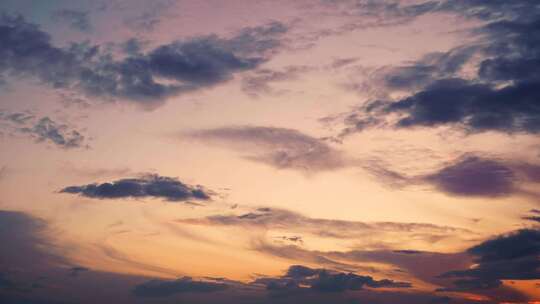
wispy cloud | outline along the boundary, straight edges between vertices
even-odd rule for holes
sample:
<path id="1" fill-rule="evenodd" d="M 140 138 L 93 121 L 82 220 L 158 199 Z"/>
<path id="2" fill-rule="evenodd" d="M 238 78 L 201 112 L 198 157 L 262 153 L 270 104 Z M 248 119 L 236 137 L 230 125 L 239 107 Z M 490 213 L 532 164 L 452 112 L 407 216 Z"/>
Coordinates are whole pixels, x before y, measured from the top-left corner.
<path id="1" fill-rule="evenodd" d="M 363 240 L 363 246 L 375 245 L 369 242 L 376 240 L 377 246 L 384 246 L 386 240 L 394 240 L 395 244 L 399 243 L 398 239 L 411 239 L 432 244 L 435 240 L 450 237 L 459 237 L 459 235 L 473 235 L 472 231 L 461 228 L 425 223 L 374 222 L 369 222 L 337 220 L 307 217 L 298 213 L 282 209 L 272 208 L 259 208 L 254 211 L 242 214 L 213 215 L 202 218 L 181 219 L 177 220 L 178 223 L 199 225 L 222 226 L 236 226 L 251 230 L 255 229 L 270 230 L 309 234 L 321 237 L 340 239 L 353 239 L 358 241 Z M 385 244 L 390 246 L 392 242 Z"/>
<path id="2" fill-rule="evenodd" d="M 247 159 L 267 164 L 274 167 L 282 169 L 293 169 L 311 172 L 340 169 L 348 165 L 346 158 L 342 153 L 323 140 L 300 132 L 296 130 L 292 129 L 272 127 L 252 126 L 233 126 L 213 129 L 193 131 L 186 134 L 189 137 L 209 142 L 214 142 L 248 154 L 243 156 Z"/>

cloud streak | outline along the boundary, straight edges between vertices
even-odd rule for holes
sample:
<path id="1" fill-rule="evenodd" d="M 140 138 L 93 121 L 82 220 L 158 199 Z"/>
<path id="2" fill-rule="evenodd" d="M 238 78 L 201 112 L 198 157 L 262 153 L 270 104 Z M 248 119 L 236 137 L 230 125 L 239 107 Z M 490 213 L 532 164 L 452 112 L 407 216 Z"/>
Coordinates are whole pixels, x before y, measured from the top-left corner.
<path id="1" fill-rule="evenodd" d="M 339 169 L 348 165 L 344 156 L 337 150 L 322 140 L 305 134 L 293 129 L 272 127 L 252 126 L 233 126 L 213 129 L 194 131 L 187 134 L 188 137 L 212 143 L 218 143 L 239 151 L 250 153 L 243 156 L 247 159 L 266 164 L 279 169 L 293 169 L 312 172 Z"/>
<path id="2" fill-rule="evenodd" d="M 274 208 L 259 208 L 254 211 L 238 215 L 213 215 L 202 218 L 182 219 L 177 220 L 177 223 L 199 225 L 222 226 L 231 226 L 242 227 L 246 229 L 277 230 L 289 232 L 304 233 L 326 238 L 364 240 L 365 246 L 369 246 L 369 241 L 376 239 L 379 247 L 383 245 L 382 239 L 392 239 L 396 240 L 401 237 L 431 243 L 449 237 L 454 237 L 461 234 L 465 235 L 473 233 L 467 229 L 424 223 L 375 222 L 371 223 L 356 221 L 334 220 L 307 217 L 295 212 Z"/>

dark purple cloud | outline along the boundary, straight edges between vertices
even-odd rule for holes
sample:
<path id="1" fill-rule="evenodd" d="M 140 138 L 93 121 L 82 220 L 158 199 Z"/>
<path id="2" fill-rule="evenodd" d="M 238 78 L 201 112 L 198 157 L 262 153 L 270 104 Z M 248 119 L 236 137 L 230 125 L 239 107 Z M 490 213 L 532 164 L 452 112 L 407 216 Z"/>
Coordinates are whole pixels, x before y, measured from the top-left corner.
<path id="1" fill-rule="evenodd" d="M 469 291 L 499 288 L 502 284 L 502 280 L 533 280 L 540 279 L 540 231 L 533 229 L 522 229 L 511 233 L 499 236 L 481 243 L 467 250 L 468 253 L 475 257 L 476 267 L 464 270 L 457 270 L 444 273 L 441 277 L 450 278 L 456 278 L 454 287 L 439 289 L 442 291 Z"/>
<path id="2" fill-rule="evenodd" d="M 329 293 L 345 292 L 351 290 L 360 290 L 365 287 L 376 288 L 409 288 L 413 286 L 407 282 L 398 282 L 386 279 L 376 280 L 369 276 L 364 276 L 351 273 L 338 272 L 325 269 L 317 269 L 311 268 L 301 265 L 294 265 L 289 267 L 286 274 L 280 277 L 266 277 L 257 279 L 255 283 L 264 284 L 269 291 L 274 292 L 290 292 L 308 288 L 316 292 Z"/>
<path id="3" fill-rule="evenodd" d="M 425 2 L 433 4 L 428 9 L 419 13 L 434 12 L 447 12 L 470 18 L 479 19 L 484 22 L 472 31 L 477 41 L 443 53 L 431 54 L 420 60 L 404 67 L 392 68 L 383 71 L 381 89 L 402 89 L 410 92 L 408 96 L 396 100 L 386 99 L 371 101 L 349 115 L 344 122 L 346 127 L 339 136 L 343 136 L 372 127 L 382 127 L 391 126 L 396 128 L 433 127 L 446 125 L 459 128 L 470 133 L 489 131 L 497 131 L 507 133 L 538 133 L 540 129 L 540 112 L 537 101 L 540 97 L 536 88 L 540 85 L 540 76 L 538 72 L 540 64 L 540 37 L 537 33 L 540 25 L 540 9 L 535 1 L 468 1 L 449 0 L 437 2 Z M 477 58 L 481 58 L 474 78 L 465 78 L 459 73 L 464 65 L 472 65 Z M 395 5 L 370 8 L 379 11 L 397 11 L 407 15 L 407 8 Z M 419 15 L 413 12 L 412 16 Z"/>
<path id="4" fill-rule="evenodd" d="M 193 186 L 185 184 L 175 178 L 149 174 L 138 178 L 129 178 L 117 180 L 109 183 L 98 183 L 79 186 L 70 186 L 65 188 L 60 191 L 61 193 L 78 194 L 85 197 L 101 199 L 136 198 L 160 198 L 172 202 L 195 200 L 210 200 L 212 193 L 200 186 Z"/>
<path id="5" fill-rule="evenodd" d="M 462 196 L 478 196 L 491 197 L 506 196 L 512 194 L 517 191 L 515 183 L 516 177 L 513 171 L 508 167 L 502 163 L 494 160 L 481 158 L 474 156 L 466 156 L 432 174 L 430 174 L 424 177 L 425 181 L 433 185 L 442 192 Z"/>
<path id="6" fill-rule="evenodd" d="M 531 163 L 511 161 L 469 154 L 465 154 L 451 161 L 446 163 L 438 169 L 426 174 L 414 176 L 405 175 L 380 166 L 367 164 L 363 167 L 384 183 L 394 187 L 403 187 L 411 185 L 425 184 L 430 185 L 439 191 L 453 196 L 470 197 L 490 197 L 495 198 L 521 194 L 529 194 L 521 187 L 525 184 L 536 184 L 540 182 L 536 176 L 539 166 Z"/>
<path id="7" fill-rule="evenodd" d="M 54 12 L 52 16 L 53 19 L 68 24 L 72 28 L 83 32 L 87 32 L 93 29 L 92 24 L 90 20 L 89 12 L 87 11 L 72 9 L 61 9 Z"/>

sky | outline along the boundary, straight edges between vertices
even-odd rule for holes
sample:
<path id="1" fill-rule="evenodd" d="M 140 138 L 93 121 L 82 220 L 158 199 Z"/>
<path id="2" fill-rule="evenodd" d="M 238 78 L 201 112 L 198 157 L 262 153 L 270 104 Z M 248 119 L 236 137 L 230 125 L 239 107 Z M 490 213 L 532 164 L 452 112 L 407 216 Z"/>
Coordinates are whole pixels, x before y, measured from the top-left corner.
<path id="1" fill-rule="evenodd" d="M 96 0 L 2 0 L 0 8 L 0 302 L 8 304 L 94 303 L 285 304 L 291 303 L 464 304 L 540 303 L 540 3 L 536 0 L 306 0 L 291 1 L 203 0 Z"/>

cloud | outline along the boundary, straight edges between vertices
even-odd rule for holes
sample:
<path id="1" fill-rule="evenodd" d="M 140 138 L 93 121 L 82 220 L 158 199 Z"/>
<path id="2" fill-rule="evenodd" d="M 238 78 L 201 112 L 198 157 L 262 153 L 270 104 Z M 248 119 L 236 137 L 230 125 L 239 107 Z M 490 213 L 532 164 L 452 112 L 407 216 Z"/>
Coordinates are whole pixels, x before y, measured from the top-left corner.
<path id="1" fill-rule="evenodd" d="M 403 187 L 411 185 L 426 184 L 430 185 L 440 191 L 449 195 L 465 197 L 487 197 L 496 198 L 519 194 L 530 194 L 521 187 L 525 184 L 535 184 L 540 182 L 536 175 L 540 167 L 538 165 L 522 162 L 509 161 L 470 154 L 465 154 L 449 162 L 448 162 L 438 169 L 430 173 L 414 176 L 407 176 L 379 166 L 375 164 L 367 165 L 364 168 L 388 185 L 396 187 Z"/>
<path id="2" fill-rule="evenodd" d="M 356 249 L 341 251 L 316 250 L 294 245 L 275 245 L 263 240 L 259 240 L 252 245 L 252 249 L 264 254 L 302 263 L 309 263 L 326 267 L 336 270 L 349 272 L 354 271 L 360 271 L 375 274 L 379 276 L 384 275 L 393 277 L 397 275 L 401 278 L 415 279 L 438 286 L 445 286 L 449 284 L 447 280 L 440 278 L 440 274 L 453 269 L 458 269 L 471 266 L 472 260 L 469 254 L 461 252 L 453 253 L 445 253 L 415 250 L 382 248 L 368 249 L 369 247 L 357 244 Z M 400 242 L 393 248 L 402 248 L 404 242 Z"/>
<path id="3" fill-rule="evenodd" d="M 236 150 L 250 154 L 243 156 L 247 159 L 267 164 L 276 168 L 283 169 L 293 169 L 313 172 L 318 171 L 333 170 L 341 168 L 347 165 L 345 158 L 341 153 L 322 140 L 302 133 L 293 129 L 270 127 L 240 126 L 227 127 L 189 132 L 188 137 L 210 142 L 222 143 Z"/>
<path id="4" fill-rule="evenodd" d="M 59 21 L 67 23 L 70 27 L 83 32 L 88 32 L 93 28 L 89 18 L 89 12 L 85 11 L 70 9 L 60 9 L 62 10 L 55 11 L 52 16 L 53 19 Z"/>
<path id="5" fill-rule="evenodd" d="M 89 271 L 90 269 L 85 267 L 79 266 L 75 266 L 70 269 L 70 274 L 72 277 L 76 277 L 77 276 L 81 273 Z"/>
<path id="6" fill-rule="evenodd" d="M 21 129 L 22 132 L 30 134 L 35 137 L 38 142 L 43 141 L 49 141 L 60 147 L 68 149 L 71 148 L 78 148 L 83 147 L 85 138 L 78 130 L 69 130 L 67 125 L 62 124 L 58 124 L 48 117 L 43 117 L 31 128 L 25 128 Z"/>
<path id="7" fill-rule="evenodd" d="M 531 214 L 532 215 L 522 217 L 522 219 L 523 219 L 540 223 L 540 210 L 534 209 L 533 209 L 529 211 Z"/>
<path id="8" fill-rule="evenodd" d="M 146 5 L 143 11 L 133 16 L 127 17 L 123 20 L 124 25 L 136 31 L 145 31 L 150 32 L 155 30 L 161 23 L 163 19 L 167 14 L 169 12 L 174 11 L 174 1 L 166 0 L 164 1 L 155 1 L 150 5 Z"/>
<path id="9" fill-rule="evenodd" d="M 434 11 L 439 5 L 438 1 L 428 1 L 411 4 L 403 4 L 402 1 L 395 0 L 373 1 L 340 1 L 327 0 L 321 1 L 324 7 L 334 10 L 344 16 L 362 18 L 364 21 L 355 26 L 363 28 L 375 27 L 394 26 L 412 22 L 415 18 L 430 12 Z"/>
<path id="10" fill-rule="evenodd" d="M 14 75 L 36 79 L 56 89 L 74 91 L 91 98 L 128 100 L 148 108 L 153 108 L 162 104 L 166 98 L 180 94 L 214 86 L 230 80 L 235 73 L 253 69 L 263 62 L 267 61 L 280 45 L 280 38 L 287 30 L 286 26 L 276 21 L 263 26 L 244 28 L 228 39 L 212 35 L 195 37 L 158 46 L 144 54 L 129 55 L 121 59 L 106 51 L 99 45 L 91 45 L 87 43 L 73 43 L 68 47 L 58 47 L 52 44 L 50 35 L 35 25 L 27 22 L 21 17 L 3 16 L 0 20 L 0 74 Z"/>
<path id="11" fill-rule="evenodd" d="M 371 86 L 375 86 L 380 88 L 370 88 L 382 91 L 377 93 L 380 95 L 386 94 L 387 97 L 391 91 L 408 91 L 420 89 L 438 80 L 453 76 L 460 72 L 478 51 L 478 46 L 463 46 L 457 47 L 446 52 L 435 52 L 425 55 L 420 59 L 406 65 L 394 67 L 390 66 L 380 68 L 374 71 L 370 77 L 373 78 Z"/>
<path id="12" fill-rule="evenodd" d="M 343 122 L 346 128 L 340 133 L 341 137 L 373 127 L 392 127 L 402 129 L 425 127 L 450 126 L 472 133 L 495 131 L 506 133 L 538 133 L 540 129 L 540 111 L 535 103 L 539 97 L 537 88 L 540 83 L 540 75 L 537 71 L 540 63 L 540 38 L 530 33 L 537 33 L 540 16 L 540 11 L 535 1 L 522 1 L 504 4 L 499 1 L 458 1 L 451 0 L 440 2 L 432 12 L 450 12 L 470 18 L 479 18 L 486 22 L 471 31 L 476 38 L 474 42 L 443 53 L 433 54 L 404 67 L 392 68 L 382 71 L 381 91 L 386 88 L 405 89 L 409 95 L 396 99 L 378 99 L 369 101 L 351 114 Z M 474 72 L 472 77 L 460 72 L 464 65 Z"/>
<path id="13" fill-rule="evenodd" d="M 60 191 L 61 193 L 78 194 L 82 196 L 90 198 L 105 199 L 132 198 L 160 198 L 170 202 L 186 201 L 191 200 L 210 200 L 212 193 L 200 186 L 192 186 L 183 183 L 176 178 L 159 176 L 159 175 L 148 174 L 137 178 L 128 178 L 100 184 L 97 183 L 79 186 L 70 186 L 65 188 Z"/>
<path id="14" fill-rule="evenodd" d="M 58 245 L 53 245 L 46 236 L 47 222 L 17 211 L 0 211 L 0 240 L 5 245 L 0 252 L 0 295 L 3 303 L 67 303 L 91 303 L 100 302 L 131 303 L 143 300 L 148 301 L 153 299 L 170 303 L 184 302 L 191 303 L 278 303 L 282 304 L 305 303 L 347 303 L 352 301 L 377 302 L 382 304 L 407 303 L 427 303 L 437 296 L 432 293 L 413 290 L 409 283 L 387 279 L 376 279 L 370 276 L 319 268 L 296 265 L 291 266 L 281 276 L 257 276 L 252 282 L 244 283 L 221 278 L 197 278 L 183 277 L 176 280 L 156 279 L 150 280 L 144 277 L 94 271 L 83 266 L 73 266 L 64 258 L 52 252 L 58 252 Z M 298 288 L 278 291 L 269 286 L 271 280 L 278 282 L 289 280 L 298 283 Z M 478 303 L 455 298 L 452 303 Z M 73 271 L 80 273 L 76 278 L 65 279 Z M 103 289 L 103 285 L 112 287 Z"/>
<path id="15" fill-rule="evenodd" d="M 354 63 L 358 61 L 360 59 L 357 57 L 350 57 L 346 58 L 335 58 L 329 66 L 329 68 L 334 69 L 339 69 Z"/>
<path id="16" fill-rule="evenodd" d="M 0 128 L 4 128 L 11 132 L 15 133 L 28 135 L 36 140 L 36 142 L 42 142 L 51 143 L 60 148 L 66 149 L 81 148 L 88 147 L 85 136 L 81 132 L 73 127 L 63 123 L 59 123 L 47 116 L 39 118 L 31 114 L 23 112 L 15 112 L 13 113 L 0 111 Z M 2 120 L 5 124 L 1 124 Z"/>
<path id="17" fill-rule="evenodd" d="M 180 293 L 204 293 L 220 291 L 227 289 L 228 285 L 220 282 L 206 281 L 195 281 L 189 277 L 184 277 L 173 281 L 169 280 L 152 280 L 136 286 L 133 291 L 134 294 L 139 297 L 165 297 Z"/>
<path id="18" fill-rule="evenodd" d="M 464 252 L 450 253 L 442 253 L 413 250 L 364 250 L 360 249 L 347 251 L 321 251 L 304 249 L 296 246 L 276 246 L 265 244 L 254 249 L 263 253 L 278 257 L 307 262 L 344 270 L 351 269 L 362 269 L 378 275 L 389 275 L 403 277 L 421 281 L 438 287 L 435 292 L 471 292 L 483 296 L 494 301 L 499 300 L 522 302 L 527 300 L 526 295 L 503 284 L 501 280 L 509 280 L 518 279 L 528 280 L 537 276 L 538 253 L 533 253 L 534 249 L 523 249 L 534 247 L 525 237 L 514 241 L 521 243 L 515 247 L 515 253 L 509 253 L 510 256 L 520 252 L 527 255 L 532 254 L 525 262 L 499 261 L 496 265 L 484 266 L 480 260 L 471 258 L 475 254 L 473 249 Z M 271 280 L 267 283 L 274 282 L 274 286 L 270 286 L 278 290 L 299 291 L 292 280 Z M 299 276 L 312 275 L 312 271 L 308 269 L 298 268 Z M 370 267 L 374 263 L 385 265 L 385 267 L 376 268 Z M 492 248 L 485 248 L 490 252 L 499 250 Z M 455 271 L 451 269 L 468 269 Z M 509 242 L 508 249 L 512 246 Z"/>
<path id="19" fill-rule="evenodd" d="M 5 245 L 2 250 L 0 256 L 3 262 L 0 269 L 9 270 L 11 266 L 23 265 L 31 260 L 34 269 L 40 269 L 54 263 L 62 265 L 65 261 L 51 253 L 52 246 L 44 237 L 44 233 L 48 227 L 46 221 L 31 216 L 21 212 L 0 210 L 0 225 L 3 229 L 0 229 L 0 239 Z"/>
<path id="20" fill-rule="evenodd" d="M 466 229 L 422 223 L 376 222 L 370 223 L 358 221 L 333 220 L 307 217 L 295 212 L 274 208 L 259 208 L 254 211 L 238 215 L 213 215 L 202 218 L 186 219 L 180 219 L 176 222 L 198 225 L 232 226 L 243 227 L 250 230 L 256 229 L 269 230 L 280 230 L 291 232 L 311 234 L 320 237 L 343 239 L 353 239 L 366 242 L 365 247 L 370 246 L 370 241 L 375 241 L 378 246 L 384 246 L 383 240 L 392 239 L 397 242 L 401 238 L 414 239 L 432 244 L 438 240 L 448 237 L 454 237 L 459 234 L 467 235 L 473 232 Z"/>
<path id="21" fill-rule="evenodd" d="M 433 185 L 442 192 L 462 196 L 474 196 L 493 197 L 506 196 L 516 192 L 515 180 L 516 178 L 513 171 L 508 167 L 501 163 L 494 160 L 484 159 L 474 156 L 466 156 L 432 174 L 425 176 L 425 180 Z"/>
<path id="22" fill-rule="evenodd" d="M 7 176 L 8 168 L 7 166 L 1 166 L 0 169 L 0 181 L 6 177 Z"/>
<path id="23" fill-rule="evenodd" d="M 300 265 L 294 265 L 289 267 L 286 274 L 278 278 L 266 277 L 257 279 L 254 283 L 264 284 L 269 291 L 274 292 L 288 292 L 296 290 L 309 288 L 311 290 L 324 293 L 343 292 L 350 290 L 360 290 L 365 287 L 376 288 L 409 288 L 413 286 L 409 283 L 405 282 L 398 282 L 386 279 L 380 280 L 376 280 L 369 276 L 363 276 L 352 273 L 337 272 L 324 269 L 315 269 Z"/>
<path id="24" fill-rule="evenodd" d="M 466 291 L 499 288 L 502 284 L 502 280 L 529 280 L 540 279 L 540 231 L 532 229 L 523 229 L 508 234 L 502 235 L 486 241 L 467 250 L 467 252 L 475 257 L 476 266 L 472 268 L 464 270 L 457 270 L 444 273 L 441 277 L 450 278 L 458 278 L 455 282 L 455 287 L 441 289 L 441 291 Z"/>
<path id="25" fill-rule="evenodd" d="M 308 66 L 287 66 L 281 70 L 261 69 L 255 70 L 242 78 L 242 90 L 251 97 L 257 97 L 264 94 L 271 95 L 279 94 L 280 93 L 270 86 L 272 83 L 292 80 L 298 78 L 299 74 L 313 70 L 313 68 Z"/>

